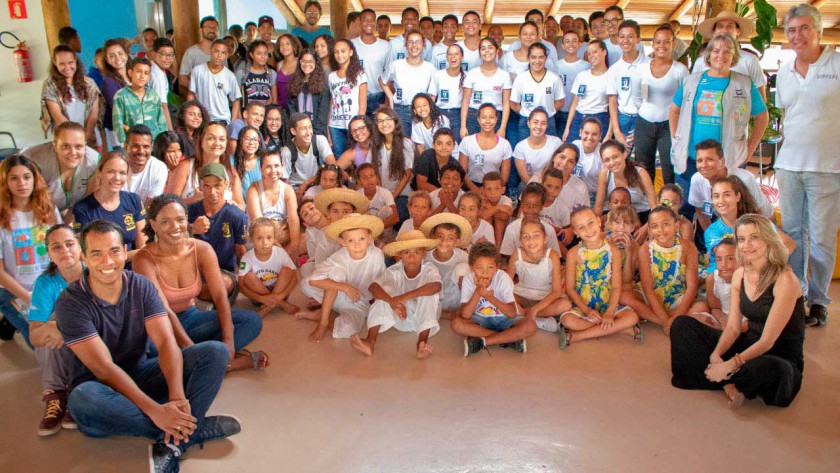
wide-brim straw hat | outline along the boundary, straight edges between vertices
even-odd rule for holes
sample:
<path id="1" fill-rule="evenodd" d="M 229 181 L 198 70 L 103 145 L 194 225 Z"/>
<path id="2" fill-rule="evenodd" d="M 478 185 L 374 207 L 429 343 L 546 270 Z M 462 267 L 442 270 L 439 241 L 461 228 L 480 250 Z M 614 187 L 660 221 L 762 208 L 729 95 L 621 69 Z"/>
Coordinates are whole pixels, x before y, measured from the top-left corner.
<path id="1" fill-rule="evenodd" d="M 321 192 L 314 198 L 314 205 L 324 216 L 328 215 L 330 204 L 337 202 L 345 202 L 351 204 L 355 209 L 355 213 L 366 214 L 370 207 L 370 202 L 365 195 L 355 190 L 344 188 L 332 188 Z"/>
<path id="2" fill-rule="evenodd" d="M 344 218 L 327 226 L 325 230 L 327 237 L 336 240 L 344 232 L 348 230 L 359 229 L 368 229 L 372 234 L 373 239 L 377 237 L 384 231 L 384 225 L 382 220 L 375 216 L 364 214 L 353 213 L 344 217 Z"/>
<path id="3" fill-rule="evenodd" d="M 431 238 L 431 231 L 437 226 L 444 223 L 448 223 L 456 225 L 460 230 L 461 238 L 457 246 L 462 247 L 466 246 L 470 241 L 472 237 L 472 228 L 468 220 L 457 214 L 446 212 L 434 215 L 426 219 L 420 227 L 420 229 L 426 237 Z"/>
<path id="4" fill-rule="evenodd" d="M 736 13 L 732 11 L 721 11 L 716 17 L 708 18 L 698 25 L 698 32 L 706 39 L 711 39 L 714 35 L 714 28 L 716 23 L 722 20 L 730 20 L 734 21 L 738 24 L 740 32 L 737 39 L 746 39 L 752 37 L 755 32 L 755 24 L 750 20 L 740 16 Z"/>
<path id="5" fill-rule="evenodd" d="M 382 247 L 383 252 L 388 256 L 394 256 L 405 250 L 417 248 L 422 248 L 431 249 L 437 246 L 438 240 L 429 238 L 427 238 L 422 231 L 416 230 L 411 230 L 398 235 L 395 241 Z"/>

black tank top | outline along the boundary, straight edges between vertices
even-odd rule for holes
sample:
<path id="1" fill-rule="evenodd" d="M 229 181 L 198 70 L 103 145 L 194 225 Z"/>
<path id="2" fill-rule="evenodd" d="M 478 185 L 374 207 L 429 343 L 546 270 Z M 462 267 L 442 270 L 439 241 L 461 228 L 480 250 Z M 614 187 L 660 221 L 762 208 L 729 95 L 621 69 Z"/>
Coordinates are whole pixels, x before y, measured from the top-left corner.
<path id="1" fill-rule="evenodd" d="M 790 319 L 767 354 L 779 356 L 794 362 L 802 371 L 803 359 L 803 345 L 805 333 L 805 314 L 804 299 L 801 295 L 796 301 Z M 771 284 L 756 300 L 751 301 L 746 293 L 742 278 L 741 287 L 741 293 L 739 307 L 741 312 L 748 320 L 749 329 L 746 335 L 752 344 L 756 342 L 761 336 L 775 298 L 773 294 L 775 283 Z"/>

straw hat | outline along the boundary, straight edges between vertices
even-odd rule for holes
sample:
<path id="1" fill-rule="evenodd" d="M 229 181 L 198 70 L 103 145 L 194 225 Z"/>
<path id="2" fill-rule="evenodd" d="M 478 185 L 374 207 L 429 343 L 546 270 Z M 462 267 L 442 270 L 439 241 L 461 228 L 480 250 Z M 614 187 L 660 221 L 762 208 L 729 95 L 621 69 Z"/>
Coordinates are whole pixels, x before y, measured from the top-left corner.
<path id="1" fill-rule="evenodd" d="M 722 20 L 729 20 L 734 21 L 738 24 L 740 32 L 738 38 L 745 39 L 752 37 L 755 32 L 755 24 L 750 20 L 740 16 L 736 13 L 732 11 L 721 11 L 716 17 L 708 18 L 698 25 L 698 31 L 705 39 L 711 39 L 714 35 L 714 28 L 716 23 Z"/>
<path id="2" fill-rule="evenodd" d="M 437 226 L 444 223 L 448 223 L 456 225 L 460 230 L 461 238 L 457 246 L 462 247 L 466 246 L 470 242 L 472 235 L 472 228 L 469 222 L 463 217 L 457 214 L 445 212 L 445 213 L 436 214 L 426 219 L 420 227 L 420 229 L 427 237 L 431 237 L 432 230 Z"/>
<path id="3" fill-rule="evenodd" d="M 332 188 L 321 192 L 314 198 L 314 204 L 324 216 L 328 216 L 330 203 L 339 202 L 345 202 L 350 204 L 355 208 L 355 212 L 361 214 L 366 214 L 370 206 L 370 201 L 361 193 L 355 190 L 344 188 Z"/>
<path id="4" fill-rule="evenodd" d="M 415 248 L 422 248 L 431 249 L 437 246 L 438 240 L 426 238 L 422 231 L 416 230 L 411 230 L 398 235 L 395 241 L 383 247 L 383 252 L 388 256 L 394 256 L 402 251 Z"/>
<path id="5" fill-rule="evenodd" d="M 384 225 L 381 219 L 377 217 L 365 214 L 353 213 L 326 227 L 325 232 L 326 236 L 335 240 L 345 231 L 355 229 L 367 229 L 371 231 L 373 238 L 378 237 L 384 230 Z"/>

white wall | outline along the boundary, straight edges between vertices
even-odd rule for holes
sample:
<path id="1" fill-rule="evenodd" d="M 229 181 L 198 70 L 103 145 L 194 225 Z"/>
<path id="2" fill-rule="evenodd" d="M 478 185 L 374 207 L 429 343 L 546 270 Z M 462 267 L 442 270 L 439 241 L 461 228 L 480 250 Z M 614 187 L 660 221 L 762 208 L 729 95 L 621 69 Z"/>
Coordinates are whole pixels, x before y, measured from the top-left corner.
<path id="1" fill-rule="evenodd" d="M 9 131 L 13 133 L 20 147 L 45 141 L 38 120 L 40 113 L 40 94 L 43 81 L 47 76 L 50 54 L 44 29 L 43 16 L 41 2 L 37 0 L 26 0 L 28 19 L 20 20 L 11 20 L 6 1 L 0 5 L 0 31 L 10 31 L 29 45 L 34 74 L 34 82 L 21 84 L 17 82 L 17 74 L 11 49 L 0 47 L 0 89 L 0 131 Z M 8 43 L 14 40 L 9 36 L 4 34 L 4 42 Z M 0 141 L 0 146 L 7 147 L 4 136 Z"/>

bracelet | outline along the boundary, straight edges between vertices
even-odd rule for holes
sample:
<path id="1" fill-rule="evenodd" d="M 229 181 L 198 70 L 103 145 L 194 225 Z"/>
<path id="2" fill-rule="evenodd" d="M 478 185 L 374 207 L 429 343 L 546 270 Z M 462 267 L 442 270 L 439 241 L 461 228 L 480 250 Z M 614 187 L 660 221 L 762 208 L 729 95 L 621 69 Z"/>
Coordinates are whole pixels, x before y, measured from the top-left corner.
<path id="1" fill-rule="evenodd" d="M 736 369 L 739 369 L 744 366 L 745 363 L 743 359 L 740 354 L 741 353 L 737 353 L 732 357 L 735 361 L 736 367 Z"/>

